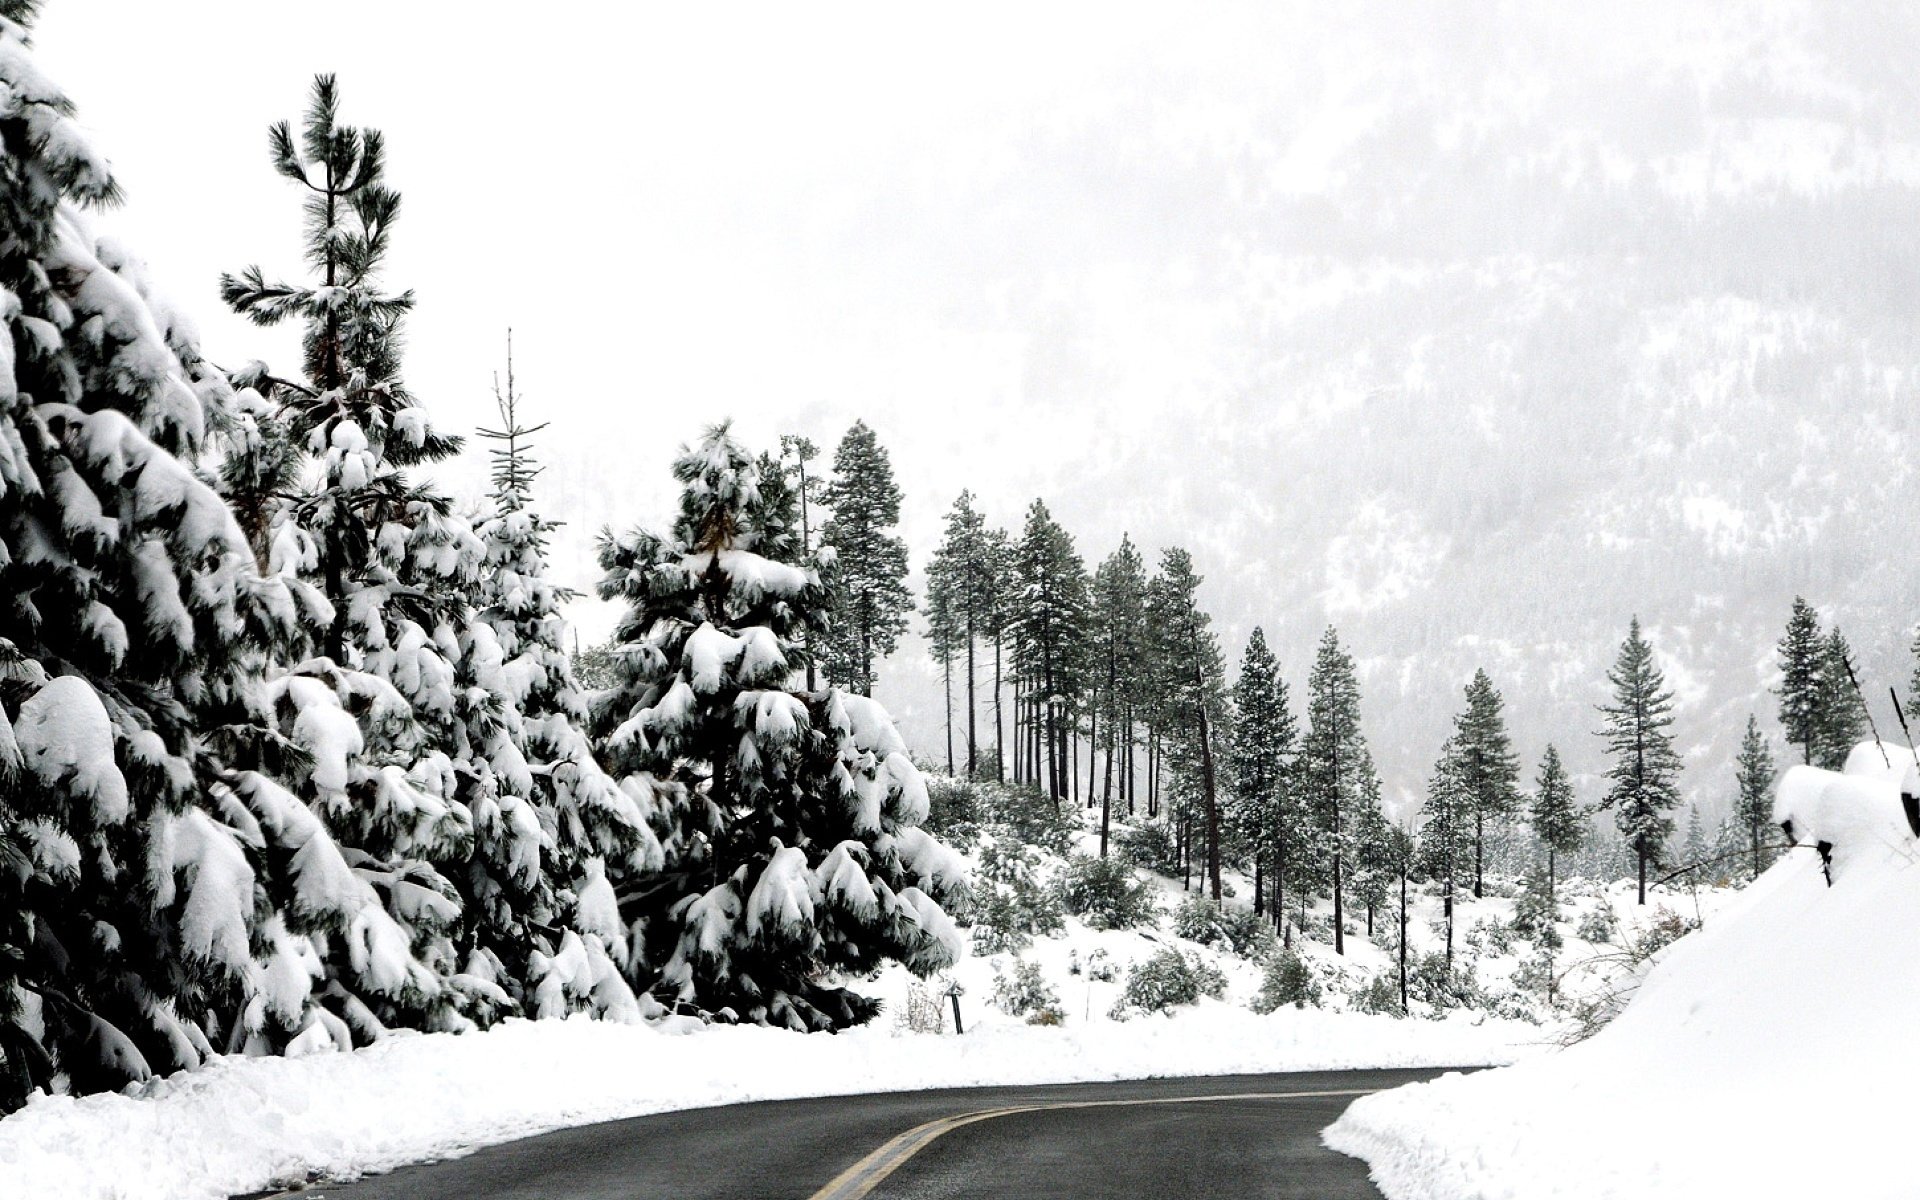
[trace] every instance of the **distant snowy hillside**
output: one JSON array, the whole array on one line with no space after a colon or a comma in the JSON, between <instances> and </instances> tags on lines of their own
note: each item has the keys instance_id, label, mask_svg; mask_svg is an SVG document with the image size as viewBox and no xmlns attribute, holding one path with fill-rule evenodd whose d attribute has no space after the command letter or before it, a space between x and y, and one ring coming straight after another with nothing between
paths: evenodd
<instances>
[{"instance_id":1,"label":"distant snowy hillside","mask_svg":"<svg viewBox=\"0 0 1920 1200\"><path fill-rule=\"evenodd\" d=\"M1564 1052L1473 1076L1454 1075L1362 1099L1326 1134L1329 1146L1364 1158L1391 1200L1607 1200L1656 1196L1784 1197L1822 1194L1888 1199L1914 1196L1911 1101L1920 1061L1911 1008L1920 988L1920 849L1901 815L1898 778L1912 779L1914 758L1905 747L1888 747L1889 768L1870 743L1855 751L1845 775L1798 767L1784 780L1776 813L1791 818L1803 841L1832 843L1832 886L1812 846L1786 856L1716 920L1670 946L1623 1014L1594 1037Z\"/></svg>"}]
</instances>

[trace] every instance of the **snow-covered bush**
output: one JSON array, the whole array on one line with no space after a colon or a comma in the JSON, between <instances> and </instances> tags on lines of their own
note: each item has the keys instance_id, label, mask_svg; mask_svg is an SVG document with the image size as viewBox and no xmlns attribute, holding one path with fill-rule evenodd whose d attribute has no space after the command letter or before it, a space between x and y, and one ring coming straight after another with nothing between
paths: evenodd
<instances>
[{"instance_id":1,"label":"snow-covered bush","mask_svg":"<svg viewBox=\"0 0 1920 1200\"><path fill-rule=\"evenodd\" d=\"M1203 945L1216 946L1243 957L1259 958L1271 951L1276 941L1271 925L1263 915L1257 915L1247 909L1216 905L1202 893L1195 893L1182 901L1173 912L1173 931L1179 936Z\"/></svg>"},{"instance_id":2,"label":"snow-covered bush","mask_svg":"<svg viewBox=\"0 0 1920 1200\"><path fill-rule=\"evenodd\" d=\"M1054 802L1037 788L1030 785L981 781L975 785L989 820L1029 847L1063 858L1071 853L1079 828L1071 808L1063 807L1057 810Z\"/></svg>"},{"instance_id":3,"label":"snow-covered bush","mask_svg":"<svg viewBox=\"0 0 1920 1200\"><path fill-rule=\"evenodd\" d=\"M1097 948L1090 952L1083 964L1076 949L1070 952L1069 973L1077 976L1084 974L1087 979L1098 982L1113 982L1118 976L1118 969L1108 951L1103 948Z\"/></svg>"},{"instance_id":4,"label":"snow-covered bush","mask_svg":"<svg viewBox=\"0 0 1920 1200\"><path fill-rule=\"evenodd\" d=\"M1129 867L1114 860L1081 856L1072 860L1061 877L1061 892L1067 909L1093 927L1101 929L1125 929L1151 922L1155 909L1152 887Z\"/></svg>"},{"instance_id":5,"label":"snow-covered bush","mask_svg":"<svg viewBox=\"0 0 1920 1200\"><path fill-rule=\"evenodd\" d=\"M1507 923L1490 918L1482 918L1467 929L1462 939L1465 946L1476 954L1509 955L1513 950L1513 931Z\"/></svg>"},{"instance_id":6,"label":"snow-covered bush","mask_svg":"<svg viewBox=\"0 0 1920 1200\"><path fill-rule=\"evenodd\" d=\"M1291 949L1283 949L1271 957L1266 965L1260 990L1253 1005L1255 1012L1270 1013L1288 1004L1297 1008L1320 1007L1323 997L1321 986L1307 962Z\"/></svg>"},{"instance_id":7,"label":"snow-covered bush","mask_svg":"<svg viewBox=\"0 0 1920 1200\"><path fill-rule=\"evenodd\" d=\"M1059 888L1041 860L1040 853L1012 835L999 836L983 847L967 920L971 923L971 936L976 952L988 954L1019 950L1029 944L1031 937L1055 934L1064 929L1065 913Z\"/></svg>"},{"instance_id":8,"label":"snow-covered bush","mask_svg":"<svg viewBox=\"0 0 1920 1200\"><path fill-rule=\"evenodd\" d=\"M1173 874L1181 868L1173 836L1166 824L1149 821L1121 829L1115 840L1119 859L1135 866L1163 874Z\"/></svg>"},{"instance_id":9,"label":"snow-covered bush","mask_svg":"<svg viewBox=\"0 0 1920 1200\"><path fill-rule=\"evenodd\" d=\"M1602 893L1597 903L1582 915L1576 927L1577 936L1588 943L1599 945L1611 943L1619 931L1618 919L1612 906Z\"/></svg>"},{"instance_id":10,"label":"snow-covered bush","mask_svg":"<svg viewBox=\"0 0 1920 1200\"><path fill-rule=\"evenodd\" d=\"M930 775L927 782L928 800L928 814L923 827L931 834L960 849L970 849L981 837L981 823L986 814L986 808L977 786L971 780Z\"/></svg>"},{"instance_id":11,"label":"snow-covered bush","mask_svg":"<svg viewBox=\"0 0 1920 1200\"><path fill-rule=\"evenodd\" d=\"M1142 1014L1166 1012L1175 1007L1195 1004L1203 997L1219 998L1224 993L1226 980L1218 968L1196 955L1190 955L1169 947L1134 965L1128 973L1122 994L1109 1014L1116 1019Z\"/></svg>"},{"instance_id":12,"label":"snow-covered bush","mask_svg":"<svg viewBox=\"0 0 1920 1200\"><path fill-rule=\"evenodd\" d=\"M1351 1011L1380 1015L1397 1016L1407 1015L1402 1008L1397 971L1388 970L1376 974L1363 985L1347 993Z\"/></svg>"},{"instance_id":13,"label":"snow-covered bush","mask_svg":"<svg viewBox=\"0 0 1920 1200\"><path fill-rule=\"evenodd\" d=\"M1485 999L1472 964L1457 957L1450 967L1442 953L1437 952L1414 958L1409 967L1409 996L1438 1012L1478 1007Z\"/></svg>"},{"instance_id":14,"label":"snow-covered bush","mask_svg":"<svg viewBox=\"0 0 1920 1200\"><path fill-rule=\"evenodd\" d=\"M1560 916L1557 900L1547 889L1547 879L1544 869L1536 869L1530 873L1517 899L1511 928L1513 933L1544 946L1558 948L1563 942L1556 926Z\"/></svg>"},{"instance_id":15,"label":"snow-covered bush","mask_svg":"<svg viewBox=\"0 0 1920 1200\"><path fill-rule=\"evenodd\" d=\"M1045 979L1038 962L1014 956L1010 973L1003 974L996 965L994 978L993 1003L1003 1012L1012 1016L1027 1016L1050 1012L1058 1016L1060 1002L1056 991Z\"/></svg>"}]
</instances>

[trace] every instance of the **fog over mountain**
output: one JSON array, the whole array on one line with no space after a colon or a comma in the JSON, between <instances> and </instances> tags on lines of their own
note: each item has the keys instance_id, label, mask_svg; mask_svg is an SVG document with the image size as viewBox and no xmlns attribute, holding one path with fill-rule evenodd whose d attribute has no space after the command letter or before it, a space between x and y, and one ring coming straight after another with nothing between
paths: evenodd
<instances>
[{"instance_id":1,"label":"fog over mountain","mask_svg":"<svg viewBox=\"0 0 1920 1200\"><path fill-rule=\"evenodd\" d=\"M1362 664L1367 728L1391 798L1418 794L1472 670L1484 665L1507 696L1528 774L1548 738L1584 773L1600 768L1594 707L1630 615L1641 616L1678 694L1688 788L1717 814L1732 788L1730 761L1748 710L1772 724L1771 649L1796 592L1840 620L1887 730L1886 684L1905 684L1920 560L1910 553L1919 326L1920 12L1902 4L1265 6L1175 9L986 7L965 29L884 7L761 14L748 30L713 17L577 7L527 30L482 4L456 27L406 13L378 46L353 36L352 2L264 80L251 80L244 4L210 41L139 5L65 3L49 9L38 40L130 192L122 226L200 323L216 361L292 360L292 344L218 311L218 271L297 262L296 202L264 161L265 125L298 112L310 69L340 72L352 120L384 127L407 207L395 234L393 282L417 289L408 378L445 429L490 419L489 379L513 324L521 383L547 420L543 506L569 523L559 574L590 587L594 530L668 518L673 448L726 415L758 446L799 431L829 447L856 417L878 430L906 495L905 535L923 568L946 508L965 486L1005 525L1043 496L1093 566L1120 538L1191 549L1231 662L1260 623L1297 688L1320 630L1334 622ZM917 641L883 668L878 693L929 758L941 739L937 672ZM78 55L84 27L107 18L125 30L122 58ZM182 111L218 114L188 147L171 135ZM452 480L468 498L484 490L477 451ZM612 615L583 601L582 637L603 636Z\"/></svg>"}]
</instances>

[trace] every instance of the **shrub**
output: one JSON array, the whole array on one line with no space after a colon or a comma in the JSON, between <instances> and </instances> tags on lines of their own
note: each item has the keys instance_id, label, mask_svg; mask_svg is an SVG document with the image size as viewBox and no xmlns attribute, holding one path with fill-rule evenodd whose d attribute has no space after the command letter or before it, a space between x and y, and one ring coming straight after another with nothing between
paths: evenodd
<instances>
[{"instance_id":1,"label":"shrub","mask_svg":"<svg viewBox=\"0 0 1920 1200\"><path fill-rule=\"evenodd\" d=\"M1349 993L1349 1004L1354 1011L1381 1015L1403 1016L1397 971L1385 971L1373 977L1368 983Z\"/></svg>"},{"instance_id":2,"label":"shrub","mask_svg":"<svg viewBox=\"0 0 1920 1200\"><path fill-rule=\"evenodd\" d=\"M927 781L929 803L924 828L947 843L959 848L969 848L978 842L981 834L980 824L986 813L978 789L970 780L930 776Z\"/></svg>"},{"instance_id":3,"label":"shrub","mask_svg":"<svg viewBox=\"0 0 1920 1200\"><path fill-rule=\"evenodd\" d=\"M1151 885L1136 877L1131 868L1114 860L1079 856L1069 862L1061 881L1061 893L1067 909L1096 929L1124 929L1151 922L1155 911Z\"/></svg>"},{"instance_id":4,"label":"shrub","mask_svg":"<svg viewBox=\"0 0 1920 1200\"><path fill-rule=\"evenodd\" d=\"M973 945L978 953L989 954L1016 951L1029 945L1033 936L1058 933L1063 929L1065 916L1058 893L1055 889L1016 879L1010 882L978 884L975 888L971 912Z\"/></svg>"},{"instance_id":5,"label":"shrub","mask_svg":"<svg viewBox=\"0 0 1920 1200\"><path fill-rule=\"evenodd\" d=\"M909 982L905 1005L895 1013L895 1027L902 1032L943 1034L945 1021L944 984L937 981L932 988L918 981Z\"/></svg>"},{"instance_id":6,"label":"shrub","mask_svg":"<svg viewBox=\"0 0 1920 1200\"><path fill-rule=\"evenodd\" d=\"M1225 992L1225 979L1219 970L1196 956L1190 957L1173 948L1167 948L1134 965L1128 974L1122 995L1109 1014L1119 1020L1137 1013L1165 1012L1174 1007L1196 1004L1202 996L1218 998Z\"/></svg>"},{"instance_id":7,"label":"shrub","mask_svg":"<svg viewBox=\"0 0 1920 1200\"><path fill-rule=\"evenodd\" d=\"M1270 1013L1286 1005L1304 1009L1309 1006L1320 1007L1323 992L1306 961L1289 948L1276 954L1268 961L1260 991L1253 1006L1256 1012Z\"/></svg>"},{"instance_id":8,"label":"shrub","mask_svg":"<svg viewBox=\"0 0 1920 1200\"><path fill-rule=\"evenodd\" d=\"M1415 957L1409 964L1409 997L1418 1000L1438 1011L1477 1007L1483 999L1473 966L1457 958L1450 971L1443 952Z\"/></svg>"},{"instance_id":9,"label":"shrub","mask_svg":"<svg viewBox=\"0 0 1920 1200\"><path fill-rule=\"evenodd\" d=\"M975 787L988 817L1006 829L1024 845L1063 857L1070 853L1079 827L1077 806L1061 804L1057 812L1054 802L1032 786L982 782Z\"/></svg>"},{"instance_id":10,"label":"shrub","mask_svg":"<svg viewBox=\"0 0 1920 1200\"><path fill-rule=\"evenodd\" d=\"M1666 908L1659 908L1647 925L1638 929L1632 939L1630 948L1635 957L1641 960L1649 959L1659 951L1698 927L1698 923L1692 919Z\"/></svg>"},{"instance_id":11,"label":"shrub","mask_svg":"<svg viewBox=\"0 0 1920 1200\"><path fill-rule=\"evenodd\" d=\"M1037 963L1015 957L1010 975L1004 975L996 968L992 1002L1006 1014L1014 1016L1052 1012L1057 1018L1049 1023L1058 1024L1059 1000L1057 994L1046 981Z\"/></svg>"},{"instance_id":12,"label":"shrub","mask_svg":"<svg viewBox=\"0 0 1920 1200\"><path fill-rule=\"evenodd\" d=\"M1507 924L1491 919L1482 919L1474 923L1464 934L1463 943L1469 949L1476 952L1503 955L1510 954L1513 949L1513 932Z\"/></svg>"},{"instance_id":13,"label":"shrub","mask_svg":"<svg viewBox=\"0 0 1920 1200\"><path fill-rule=\"evenodd\" d=\"M1618 932L1618 919L1610 902L1603 896L1594 907L1583 914L1576 928L1577 935L1583 940L1596 945L1611 943Z\"/></svg>"},{"instance_id":14,"label":"shrub","mask_svg":"<svg viewBox=\"0 0 1920 1200\"><path fill-rule=\"evenodd\" d=\"M1177 935L1203 945L1218 946L1240 956L1252 958L1264 956L1273 949L1276 939L1266 917L1253 914L1250 910L1217 906L1202 893L1196 893L1183 900L1175 909L1172 927Z\"/></svg>"},{"instance_id":15,"label":"shrub","mask_svg":"<svg viewBox=\"0 0 1920 1200\"><path fill-rule=\"evenodd\" d=\"M1129 864L1164 874L1173 874L1180 866L1173 837L1168 829L1160 824L1149 822L1121 829L1116 838L1118 857Z\"/></svg>"}]
</instances>

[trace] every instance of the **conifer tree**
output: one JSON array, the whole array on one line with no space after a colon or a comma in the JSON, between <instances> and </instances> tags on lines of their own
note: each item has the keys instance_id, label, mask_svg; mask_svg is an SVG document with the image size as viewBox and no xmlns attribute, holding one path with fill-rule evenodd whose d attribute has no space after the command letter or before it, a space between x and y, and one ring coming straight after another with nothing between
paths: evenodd
<instances>
[{"instance_id":1,"label":"conifer tree","mask_svg":"<svg viewBox=\"0 0 1920 1200\"><path fill-rule=\"evenodd\" d=\"M982 548L983 576L986 590L983 600L983 634L993 642L993 697L995 764L995 780L1003 783L1007 779L1008 753L1002 701L1006 686L1007 653L1017 614L1014 598L1016 591L1016 553L1012 540L1004 529L995 527L984 530Z\"/></svg>"},{"instance_id":2,"label":"conifer tree","mask_svg":"<svg viewBox=\"0 0 1920 1200\"><path fill-rule=\"evenodd\" d=\"M1054 520L1042 501L1033 501L1016 554L1014 612L1011 627L1016 665L1027 679L1035 747L1044 736L1044 749L1033 757L1033 764L1047 763L1046 792L1057 804L1066 791L1066 714L1085 662L1084 643L1089 624L1087 616L1091 603L1083 564L1068 533Z\"/></svg>"},{"instance_id":3,"label":"conifer tree","mask_svg":"<svg viewBox=\"0 0 1920 1200\"><path fill-rule=\"evenodd\" d=\"M1373 936L1375 911L1386 904L1397 878L1392 852L1391 836L1393 831L1383 812L1380 784L1369 753L1362 772L1352 817L1354 853L1353 898L1366 909L1366 930L1369 937Z\"/></svg>"},{"instance_id":4,"label":"conifer tree","mask_svg":"<svg viewBox=\"0 0 1920 1200\"><path fill-rule=\"evenodd\" d=\"M1580 844L1584 830L1582 815L1576 804L1572 787L1556 747L1550 744L1543 755L1536 781L1530 819L1534 832L1547 852L1546 885L1549 896L1553 895L1556 879L1557 856L1575 851Z\"/></svg>"},{"instance_id":5,"label":"conifer tree","mask_svg":"<svg viewBox=\"0 0 1920 1200\"><path fill-rule=\"evenodd\" d=\"M1289 707L1286 685L1261 628L1256 626L1248 641L1233 694L1235 718L1229 743L1233 800L1232 823L1238 838L1249 848L1254 861L1254 904L1256 913L1263 912L1267 885L1270 879L1273 895L1272 911L1276 925L1282 924L1289 849L1300 840L1300 818L1290 779L1297 727Z\"/></svg>"},{"instance_id":6,"label":"conifer tree","mask_svg":"<svg viewBox=\"0 0 1920 1200\"><path fill-rule=\"evenodd\" d=\"M877 1005L834 981L897 960L922 976L954 962L959 939L941 904L964 893L962 861L919 827L927 812L926 788L885 711L868 698L834 689L797 693L797 634L824 624L826 596L817 560L801 552L792 492L771 460L754 460L720 425L679 456L674 469L683 490L678 518L665 536L642 531L601 540L602 596L629 606L615 633L621 643L619 682L595 699L595 721L610 769L660 788L665 865L621 915L645 932L650 979L664 997L717 1016L800 1029L839 1028L871 1018Z\"/></svg>"},{"instance_id":7,"label":"conifer tree","mask_svg":"<svg viewBox=\"0 0 1920 1200\"><path fill-rule=\"evenodd\" d=\"M366 971L397 987L417 970L401 937L323 829L268 774L282 759L260 678L268 654L297 641L300 622L326 613L282 579L258 577L249 538L195 468L211 429L231 424L244 404L198 353L187 322L154 297L140 265L115 243L95 237L86 210L118 202L114 181L73 120L73 105L34 63L27 33L36 5L0 0L0 90L9 97L0 127L0 324L0 649L0 1112L21 1104L34 1089L93 1091L196 1065L213 1051L323 1047L335 1032L309 971L316 939L351 939L365 954Z\"/></svg>"},{"instance_id":8,"label":"conifer tree","mask_svg":"<svg viewBox=\"0 0 1920 1200\"><path fill-rule=\"evenodd\" d=\"M1635 854L1638 876L1638 903L1645 904L1648 865L1661 861L1666 841L1675 828L1669 814L1680 801L1676 783L1682 762L1673 748L1671 735L1673 696L1635 617L1608 678L1614 694L1612 703L1599 707L1606 723L1601 735L1613 760L1607 776L1612 784L1598 808L1614 812L1616 824Z\"/></svg>"},{"instance_id":9,"label":"conifer tree","mask_svg":"<svg viewBox=\"0 0 1920 1200\"><path fill-rule=\"evenodd\" d=\"M1482 898L1486 835L1489 822L1503 822L1517 813L1522 804L1518 786L1519 762L1505 728L1501 697L1484 670L1478 670L1465 689L1466 707L1456 718L1453 740L1463 783L1469 793L1473 821L1474 865L1473 895Z\"/></svg>"},{"instance_id":10,"label":"conifer tree","mask_svg":"<svg viewBox=\"0 0 1920 1200\"><path fill-rule=\"evenodd\" d=\"M780 438L780 460L785 470L790 471L795 481L795 495L799 506L800 528L800 551L803 556L811 556L815 550L812 517L813 506L821 502L825 485L817 474L809 475L808 464L819 456L818 445L804 436L788 434ZM807 631L803 628L800 632L800 649L805 656L806 688L810 691L817 689L818 653L809 643ZM784 467L789 457L793 460L791 467Z\"/></svg>"},{"instance_id":11,"label":"conifer tree","mask_svg":"<svg viewBox=\"0 0 1920 1200\"><path fill-rule=\"evenodd\" d=\"M1124 535L1120 546L1096 570L1093 588L1094 617L1097 622L1096 674L1100 676L1101 710L1106 718L1106 769L1102 785L1100 857L1107 854L1117 763L1120 787L1126 789L1126 765L1131 758L1136 681L1144 652L1146 579L1142 560L1128 537Z\"/></svg>"},{"instance_id":12,"label":"conifer tree","mask_svg":"<svg viewBox=\"0 0 1920 1200\"><path fill-rule=\"evenodd\" d=\"M991 612L996 590L996 568L985 522L975 506L971 492L963 491L948 514L945 536L929 568L930 601L936 582L942 590L947 621L942 630L943 645L958 645L964 663L966 771L970 779L978 773L977 695L977 647L992 628Z\"/></svg>"},{"instance_id":13,"label":"conifer tree","mask_svg":"<svg viewBox=\"0 0 1920 1200\"><path fill-rule=\"evenodd\" d=\"M1304 798L1313 813L1321 855L1329 865L1334 909L1335 952L1344 954L1344 891L1346 870L1353 857L1354 833L1350 820L1372 767L1360 725L1360 696L1353 660L1341 647L1336 630L1329 628L1323 637L1309 676L1308 727L1298 760L1298 775Z\"/></svg>"},{"instance_id":14,"label":"conifer tree","mask_svg":"<svg viewBox=\"0 0 1920 1200\"><path fill-rule=\"evenodd\" d=\"M1472 799L1464 781L1461 760L1451 739L1444 743L1431 775L1422 809L1423 828L1420 840L1424 871L1441 885L1446 936L1445 945L1446 964L1451 972L1454 940L1454 905L1459 877L1463 874L1472 845Z\"/></svg>"},{"instance_id":15,"label":"conifer tree","mask_svg":"<svg viewBox=\"0 0 1920 1200\"><path fill-rule=\"evenodd\" d=\"M1175 547L1163 552L1160 569L1148 592L1148 620L1161 670L1160 703L1167 716L1169 746L1177 770L1186 771L1197 786L1198 818L1205 822L1206 880L1216 905L1222 898L1221 863L1221 817L1213 740L1222 727L1225 704L1224 669L1210 617L1200 608L1197 592L1201 581L1186 550Z\"/></svg>"},{"instance_id":16,"label":"conifer tree","mask_svg":"<svg viewBox=\"0 0 1920 1200\"><path fill-rule=\"evenodd\" d=\"M835 451L833 477L822 498L833 514L822 528L822 546L832 551L833 622L820 638L822 659L831 678L863 696L871 696L877 659L894 652L914 604L906 586L907 554L905 542L891 531L898 525L901 496L886 452L865 422L855 422Z\"/></svg>"},{"instance_id":17,"label":"conifer tree","mask_svg":"<svg viewBox=\"0 0 1920 1200\"><path fill-rule=\"evenodd\" d=\"M942 562L937 558L928 568L926 605L924 611L927 622L927 638L932 655L941 665L947 776L955 775L953 696L952 668L963 633L956 604L955 587L949 564Z\"/></svg>"},{"instance_id":18,"label":"conifer tree","mask_svg":"<svg viewBox=\"0 0 1920 1200\"><path fill-rule=\"evenodd\" d=\"M1780 700L1780 719L1787 741L1802 746L1804 764L1813 764L1823 697L1824 640L1817 614L1803 598L1795 597L1785 634L1778 648L1782 678L1777 693Z\"/></svg>"},{"instance_id":19,"label":"conifer tree","mask_svg":"<svg viewBox=\"0 0 1920 1200\"><path fill-rule=\"evenodd\" d=\"M1751 854L1752 877L1756 879L1771 861L1773 854L1766 844L1767 832L1772 826L1772 795L1776 774L1772 752L1751 713L1736 762L1737 793L1733 817Z\"/></svg>"},{"instance_id":20,"label":"conifer tree","mask_svg":"<svg viewBox=\"0 0 1920 1200\"><path fill-rule=\"evenodd\" d=\"M477 847L466 892L473 897L464 923L468 970L500 984L525 1013L544 1017L585 1010L631 1019L642 1012L624 977L633 960L630 932L619 916L614 885L643 879L661 865L661 848L647 821L655 800L649 788L622 789L596 762L586 735L588 700L564 646L564 604L574 594L547 578L546 546L556 526L533 508L533 484L542 469L532 455L531 437L547 426L523 423L509 337L506 383L495 388L500 427L478 431L492 442L492 513L476 530L486 552L476 596L478 620L467 629L461 662L472 666L473 684L498 700L491 719L475 728L499 785L475 798L473 814Z\"/></svg>"},{"instance_id":21,"label":"conifer tree","mask_svg":"<svg viewBox=\"0 0 1920 1200\"><path fill-rule=\"evenodd\" d=\"M1814 724L1812 755L1814 765L1837 771L1843 768L1850 753L1868 734L1862 696L1855 690L1849 644L1836 624L1821 642L1816 714Z\"/></svg>"},{"instance_id":22,"label":"conifer tree","mask_svg":"<svg viewBox=\"0 0 1920 1200\"><path fill-rule=\"evenodd\" d=\"M221 280L221 295L234 310L265 327L296 320L303 330L303 381L278 377L257 363L235 377L262 394L256 424L284 426L285 436L313 461L308 484L272 512L270 567L291 585L321 592L328 615L317 656L290 667L271 684L280 728L310 759L292 770L298 793L348 850L357 874L380 894L429 974L401 988L367 988L349 946L327 946L323 966L335 1010L362 1040L395 1023L453 1030L512 1008L512 998L484 972L463 969L480 921L509 909L502 903L463 913L463 888L486 887L473 873L476 853L506 856L479 869L524 878L531 853L526 837L475 840L472 806L493 807L500 781L484 747L498 743L500 697L474 680L471 600L485 548L442 494L407 479L405 469L443 459L459 449L459 439L437 434L400 376L401 323L413 305L411 293L389 294L379 281L401 200L384 182L384 140L378 131L341 125L336 81L318 76L298 140L285 121L271 128L268 147L275 171L305 190L306 260L315 277L303 283L270 282L258 266ZM235 444L222 477L228 481L265 477L242 460L275 441L262 435Z\"/></svg>"}]
</instances>

